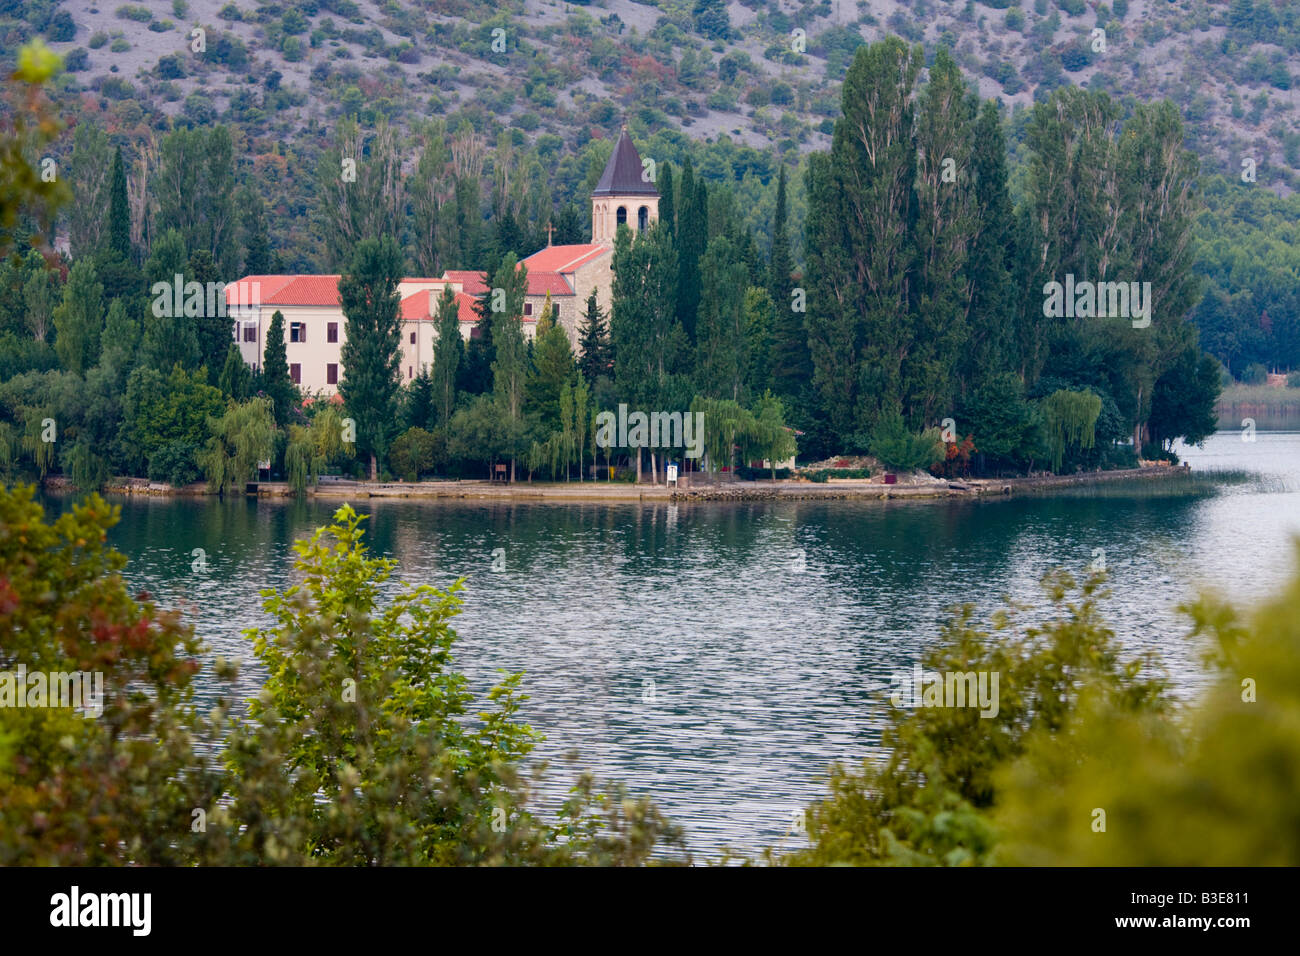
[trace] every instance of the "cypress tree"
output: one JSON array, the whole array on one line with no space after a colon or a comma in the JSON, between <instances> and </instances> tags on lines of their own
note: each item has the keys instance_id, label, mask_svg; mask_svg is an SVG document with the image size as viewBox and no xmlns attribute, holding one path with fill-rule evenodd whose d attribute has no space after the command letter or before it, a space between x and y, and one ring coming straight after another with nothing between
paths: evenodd
<instances>
[{"instance_id":1,"label":"cypress tree","mask_svg":"<svg viewBox=\"0 0 1300 956\"><path fill-rule=\"evenodd\" d=\"M797 310L793 295L793 266L788 233L787 183L785 167L783 163L779 173L773 228L773 245L769 264L767 285L774 308L774 320L771 334L770 373L771 386L776 396L789 400L800 394L812 379L812 368L804 312Z\"/></svg>"},{"instance_id":2,"label":"cypress tree","mask_svg":"<svg viewBox=\"0 0 1300 956\"><path fill-rule=\"evenodd\" d=\"M434 345L432 375L433 397L436 414L436 424L440 427L446 427L455 408L458 374L464 362L465 350L459 322L459 305L450 287L445 287L439 300L436 327L437 337Z\"/></svg>"},{"instance_id":3,"label":"cypress tree","mask_svg":"<svg viewBox=\"0 0 1300 956\"><path fill-rule=\"evenodd\" d=\"M676 225L676 216L674 182L673 170L670 163L666 162L660 167L659 179L660 183L660 198L658 219L669 236L675 237Z\"/></svg>"},{"instance_id":4,"label":"cypress tree","mask_svg":"<svg viewBox=\"0 0 1300 956\"><path fill-rule=\"evenodd\" d=\"M115 151L111 173L110 190L108 248L111 253L129 261L132 254L130 231L131 224L127 191L127 184L121 150L119 146Z\"/></svg>"},{"instance_id":5,"label":"cypress tree","mask_svg":"<svg viewBox=\"0 0 1300 956\"><path fill-rule=\"evenodd\" d=\"M264 350L262 373L262 388L272 400L274 414L277 424L286 425L295 396L295 387L290 377L287 356L284 317L278 309L273 314L268 327L266 343Z\"/></svg>"}]
</instances>

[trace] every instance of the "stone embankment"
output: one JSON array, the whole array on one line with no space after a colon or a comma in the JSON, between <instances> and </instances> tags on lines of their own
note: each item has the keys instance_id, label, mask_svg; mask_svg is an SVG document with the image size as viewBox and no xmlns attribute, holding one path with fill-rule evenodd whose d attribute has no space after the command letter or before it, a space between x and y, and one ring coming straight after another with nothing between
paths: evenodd
<instances>
[{"instance_id":1,"label":"stone embankment","mask_svg":"<svg viewBox=\"0 0 1300 956\"><path fill-rule=\"evenodd\" d=\"M881 479L832 479L822 483L803 480L736 482L712 482L695 478L672 486L593 481L558 483L497 483L486 481L443 481L374 483L326 478L306 493L314 498L347 500L370 498L510 500L561 502L626 501L704 501L925 499L1014 495L1079 486L1135 480L1157 480L1188 473L1188 467L1161 464L1121 470L1086 472L1069 475L1038 475L1017 478L942 480L924 477L898 484L884 484ZM179 488L145 479L119 478L109 481L104 490L111 493L154 496L198 496L210 494L203 482ZM286 482L249 482L244 493L261 497L286 497L294 493ZM46 482L51 491L67 486L67 481L56 477Z\"/></svg>"}]
</instances>

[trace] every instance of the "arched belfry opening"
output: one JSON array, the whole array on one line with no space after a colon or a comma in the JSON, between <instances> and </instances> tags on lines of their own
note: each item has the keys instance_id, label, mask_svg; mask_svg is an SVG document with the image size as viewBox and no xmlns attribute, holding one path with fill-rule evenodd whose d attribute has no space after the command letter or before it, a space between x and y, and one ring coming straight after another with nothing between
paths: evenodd
<instances>
[{"instance_id":1,"label":"arched belfry opening","mask_svg":"<svg viewBox=\"0 0 1300 956\"><path fill-rule=\"evenodd\" d=\"M646 174L647 166L642 160L624 126L592 196L592 242L613 244L619 226L625 225L637 232L644 232L658 217L659 193L655 184ZM615 212L614 216L609 215L612 206ZM636 210L634 215L629 215L629 210Z\"/></svg>"}]
</instances>

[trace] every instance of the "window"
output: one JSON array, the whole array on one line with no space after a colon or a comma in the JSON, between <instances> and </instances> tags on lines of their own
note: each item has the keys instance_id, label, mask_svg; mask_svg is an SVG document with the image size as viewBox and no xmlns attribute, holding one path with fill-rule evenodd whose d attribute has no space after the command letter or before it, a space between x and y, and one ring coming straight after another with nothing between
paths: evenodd
<instances>
[{"instance_id":1,"label":"window","mask_svg":"<svg viewBox=\"0 0 1300 956\"><path fill-rule=\"evenodd\" d=\"M245 323L243 330L243 342L257 342L257 327L256 323Z\"/></svg>"},{"instance_id":2,"label":"window","mask_svg":"<svg viewBox=\"0 0 1300 956\"><path fill-rule=\"evenodd\" d=\"M327 384L337 384L338 380L338 363L329 363L327 366Z\"/></svg>"},{"instance_id":3,"label":"window","mask_svg":"<svg viewBox=\"0 0 1300 956\"><path fill-rule=\"evenodd\" d=\"M409 336L409 341L413 346L416 342L416 332L411 332Z\"/></svg>"},{"instance_id":4,"label":"window","mask_svg":"<svg viewBox=\"0 0 1300 956\"><path fill-rule=\"evenodd\" d=\"M413 377L413 368L412 366L408 366L408 379L414 378Z\"/></svg>"},{"instance_id":5,"label":"window","mask_svg":"<svg viewBox=\"0 0 1300 956\"><path fill-rule=\"evenodd\" d=\"M533 313L533 307L532 303L527 303L527 301L524 305L524 316L531 316Z\"/></svg>"},{"instance_id":6,"label":"window","mask_svg":"<svg viewBox=\"0 0 1300 956\"><path fill-rule=\"evenodd\" d=\"M628 219L626 206L618 206L616 214L616 225L625 225Z\"/></svg>"},{"instance_id":7,"label":"window","mask_svg":"<svg viewBox=\"0 0 1300 956\"><path fill-rule=\"evenodd\" d=\"M338 343L338 322L329 322L327 325L327 342L332 343Z\"/></svg>"},{"instance_id":8,"label":"window","mask_svg":"<svg viewBox=\"0 0 1300 956\"><path fill-rule=\"evenodd\" d=\"M297 343L301 343L305 342L305 323L299 322L292 322L290 325L290 342Z\"/></svg>"},{"instance_id":9,"label":"window","mask_svg":"<svg viewBox=\"0 0 1300 956\"><path fill-rule=\"evenodd\" d=\"M638 232L646 232L649 222L649 216L648 207L642 205L638 211Z\"/></svg>"},{"instance_id":10,"label":"window","mask_svg":"<svg viewBox=\"0 0 1300 956\"><path fill-rule=\"evenodd\" d=\"M294 384L301 384L301 365L297 363L290 364L290 375L291 379Z\"/></svg>"}]
</instances>

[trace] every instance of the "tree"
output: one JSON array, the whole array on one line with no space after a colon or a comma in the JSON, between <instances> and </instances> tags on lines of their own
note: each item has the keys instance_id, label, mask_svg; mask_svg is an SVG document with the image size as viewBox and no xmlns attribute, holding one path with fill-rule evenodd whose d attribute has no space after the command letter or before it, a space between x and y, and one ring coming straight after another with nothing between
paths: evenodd
<instances>
[{"instance_id":1,"label":"tree","mask_svg":"<svg viewBox=\"0 0 1300 956\"><path fill-rule=\"evenodd\" d=\"M521 266L517 267L515 255L509 252L502 260L493 276L490 290L492 339L496 357L492 364L494 396L500 407L511 461L510 480L515 481L516 459L524 449L524 394L529 372L529 364L522 324L523 308L527 287L527 270Z\"/></svg>"},{"instance_id":2,"label":"tree","mask_svg":"<svg viewBox=\"0 0 1300 956\"><path fill-rule=\"evenodd\" d=\"M272 315L268 328L261 372L261 389L271 401L275 422L282 426L288 423L292 410L297 405L297 388L291 379L287 359L286 333L283 314L277 309Z\"/></svg>"},{"instance_id":3,"label":"tree","mask_svg":"<svg viewBox=\"0 0 1300 956\"><path fill-rule=\"evenodd\" d=\"M696 367L696 383L700 393L708 397L740 401L747 386L750 357L744 303L747 286L747 270L739 258L734 244L725 236L719 236L710 242L699 268L703 283L698 311Z\"/></svg>"},{"instance_id":4,"label":"tree","mask_svg":"<svg viewBox=\"0 0 1300 956\"><path fill-rule=\"evenodd\" d=\"M695 178L692 165L688 156L677 184L675 231L669 241L675 247L678 272L676 284L677 306L677 319L692 345L695 340L695 328L700 297L700 274L699 261L705 252L708 240L708 211L706 195Z\"/></svg>"},{"instance_id":5,"label":"tree","mask_svg":"<svg viewBox=\"0 0 1300 956\"><path fill-rule=\"evenodd\" d=\"M232 405L220 418L209 416L207 424L211 436L198 456L198 462L206 477L210 489L224 496L257 477L259 461L273 459L275 426L271 401L263 397Z\"/></svg>"},{"instance_id":6,"label":"tree","mask_svg":"<svg viewBox=\"0 0 1300 956\"><path fill-rule=\"evenodd\" d=\"M676 294L677 260L671 237L656 224L645 233L634 236L629 230L620 229L616 240L613 265L611 336L615 357L615 384L618 395L636 411L681 407L682 394L672 386L687 350L686 336L677 318L678 298ZM636 450L637 479L640 479L642 452L640 446Z\"/></svg>"},{"instance_id":7,"label":"tree","mask_svg":"<svg viewBox=\"0 0 1300 956\"><path fill-rule=\"evenodd\" d=\"M241 225L245 253L242 271L245 275L260 275L271 274L274 270L269 238L265 207L260 195L246 186L240 193L240 207L244 210Z\"/></svg>"},{"instance_id":8,"label":"tree","mask_svg":"<svg viewBox=\"0 0 1300 956\"><path fill-rule=\"evenodd\" d=\"M109 219L109 185L121 150L110 155L108 136L98 124L88 121L77 122L73 135L73 144L69 175L73 197L68 210L69 244L73 261L99 252Z\"/></svg>"},{"instance_id":9,"label":"tree","mask_svg":"<svg viewBox=\"0 0 1300 956\"><path fill-rule=\"evenodd\" d=\"M1199 444L1218 429L1217 402L1222 389L1218 363L1212 357L1196 348L1190 348L1155 381L1152 397L1152 405L1148 425L1152 441L1166 448L1178 437L1190 444Z\"/></svg>"},{"instance_id":10,"label":"tree","mask_svg":"<svg viewBox=\"0 0 1300 956\"><path fill-rule=\"evenodd\" d=\"M198 343L200 363L208 369L210 383L215 385L233 339L234 325L233 320L227 313L224 296L219 296L211 309L205 293L204 303L197 316L191 317L187 307L186 318L192 318ZM197 282L205 291L213 284L220 285L216 265L207 249L198 249L190 255L187 269L188 281Z\"/></svg>"},{"instance_id":11,"label":"tree","mask_svg":"<svg viewBox=\"0 0 1300 956\"><path fill-rule=\"evenodd\" d=\"M99 358L101 334L104 320L103 289L97 278L95 270L90 260L81 260L74 264L69 274L62 301L52 314L56 335L55 348L64 369L81 374L96 364Z\"/></svg>"},{"instance_id":12,"label":"tree","mask_svg":"<svg viewBox=\"0 0 1300 956\"><path fill-rule=\"evenodd\" d=\"M911 674L895 677L884 741L891 749L886 761L833 769L826 797L812 806L807 817L811 848L784 857L783 862L807 865L986 865L997 861L999 828L994 824L1002 791L1001 772L1031 747L1038 734L1053 734L1080 759L1084 754L1064 728L1096 701L1131 719L1145 715L1166 719L1169 708L1159 676L1148 676L1144 660L1123 661L1115 637L1099 616L1101 576L1079 583L1062 571L1045 576L1042 587L1050 604L1049 621L1028 623L1014 607L999 613L987 629L975 624L973 604L963 605L947 620L940 643L921 657L922 675L997 674L997 692L991 693L991 677L983 690L989 706L917 706L940 686L918 687ZM1059 826L1059 786L1040 781L1038 794L1052 794L1052 811L1040 810ZM1080 830L1091 836L1086 810Z\"/></svg>"},{"instance_id":13,"label":"tree","mask_svg":"<svg viewBox=\"0 0 1300 956\"><path fill-rule=\"evenodd\" d=\"M546 307L538 324L535 339L533 369L527 385L528 404L544 426L554 429L560 426L560 392L566 385L572 386L577 370L567 332L553 320L551 310Z\"/></svg>"},{"instance_id":14,"label":"tree","mask_svg":"<svg viewBox=\"0 0 1300 956\"><path fill-rule=\"evenodd\" d=\"M331 268L355 263L354 251L362 240L400 235L405 201L396 129L381 117L369 142L354 117L338 123L335 145L322 154L317 171L318 219L323 230L327 262Z\"/></svg>"},{"instance_id":15,"label":"tree","mask_svg":"<svg viewBox=\"0 0 1300 956\"><path fill-rule=\"evenodd\" d=\"M95 675L104 681L99 719L86 719L70 708L0 706L0 764L6 781L0 789L0 859L10 865L178 865L185 860L190 808L212 806L219 789L192 749L194 739L211 739L193 703L193 678L200 668L200 643L178 614L163 611L149 601L134 599L122 572L127 560L106 543L120 511L93 493L48 522L31 486L0 487L0 527L24 529L22 535L9 535L0 550L0 575L7 599L0 603L0 629L5 635L0 664L8 672L20 661L31 672Z\"/></svg>"},{"instance_id":16,"label":"tree","mask_svg":"<svg viewBox=\"0 0 1300 956\"><path fill-rule=\"evenodd\" d=\"M732 32L725 0L695 0L692 14L696 32L712 40L727 40Z\"/></svg>"},{"instance_id":17,"label":"tree","mask_svg":"<svg viewBox=\"0 0 1300 956\"><path fill-rule=\"evenodd\" d=\"M613 368L608 326L605 316L599 305L594 288L589 294L579 332L579 342L580 356L578 360L579 369L588 382L594 383L598 378L609 375Z\"/></svg>"},{"instance_id":18,"label":"tree","mask_svg":"<svg viewBox=\"0 0 1300 956\"><path fill-rule=\"evenodd\" d=\"M432 390L437 426L446 429L456 405L458 375L465 358L465 348L460 329L459 304L449 286L445 287L438 303L432 373Z\"/></svg>"},{"instance_id":19,"label":"tree","mask_svg":"<svg viewBox=\"0 0 1300 956\"><path fill-rule=\"evenodd\" d=\"M237 402L241 402L250 397L252 388L252 376L247 364L244 360L239 346L232 341L228 346L226 355L220 371L217 384L223 394Z\"/></svg>"},{"instance_id":20,"label":"tree","mask_svg":"<svg viewBox=\"0 0 1300 956\"><path fill-rule=\"evenodd\" d=\"M415 428L428 429L435 426L436 411L433 380L426 365L420 371L406 388L403 404L402 420L407 429Z\"/></svg>"},{"instance_id":21,"label":"tree","mask_svg":"<svg viewBox=\"0 0 1300 956\"><path fill-rule=\"evenodd\" d=\"M975 100L948 49L940 46L916 107L916 222L914 227L916 260L914 324L902 369L903 406L914 425L929 424L951 411L957 386L955 369L969 339L967 324L969 285L966 273L968 254L977 229L975 199L970 171Z\"/></svg>"},{"instance_id":22,"label":"tree","mask_svg":"<svg viewBox=\"0 0 1300 956\"><path fill-rule=\"evenodd\" d=\"M768 274L768 288L774 308L770 350L771 387L777 395L788 399L800 395L812 378L812 364L808 343L808 333L804 323L805 312L797 307L793 295L793 263L789 245L788 226L786 171L783 163L779 175L773 229L773 242Z\"/></svg>"},{"instance_id":23,"label":"tree","mask_svg":"<svg viewBox=\"0 0 1300 956\"><path fill-rule=\"evenodd\" d=\"M120 147L115 150L110 177L109 188L107 251L111 254L124 260L129 260L132 255L130 212L127 197L127 188L125 170Z\"/></svg>"},{"instance_id":24,"label":"tree","mask_svg":"<svg viewBox=\"0 0 1300 956\"><path fill-rule=\"evenodd\" d=\"M396 290L402 277L402 254L390 234L380 239L363 239L357 244L350 272L339 280L339 296L346 320L345 339L341 352L343 371L339 387L349 413L356 421L358 451L370 455L370 480L378 480L378 460L387 457L388 444L396 421L396 406L401 354L400 298Z\"/></svg>"},{"instance_id":25,"label":"tree","mask_svg":"<svg viewBox=\"0 0 1300 956\"><path fill-rule=\"evenodd\" d=\"M905 359L913 343L915 321L909 280L914 276L916 203L916 154L913 139L913 88L922 63L921 52L892 37L858 50L843 85L843 116L836 124L830 156L810 156L807 187L808 329L815 383L833 431L842 442L852 441L887 411L903 412L903 397L910 392L904 379Z\"/></svg>"}]
</instances>

